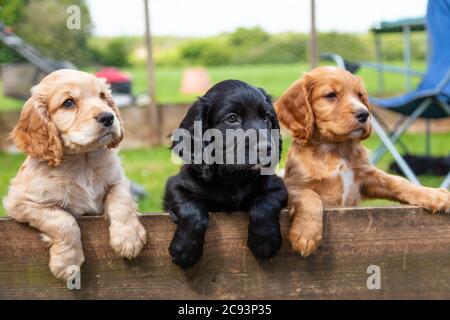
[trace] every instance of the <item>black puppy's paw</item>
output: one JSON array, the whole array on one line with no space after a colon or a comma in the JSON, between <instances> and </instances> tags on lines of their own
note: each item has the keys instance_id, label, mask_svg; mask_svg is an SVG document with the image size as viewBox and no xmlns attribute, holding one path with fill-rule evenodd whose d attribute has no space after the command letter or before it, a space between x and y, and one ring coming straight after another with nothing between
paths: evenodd
<instances>
[{"instance_id":1,"label":"black puppy's paw","mask_svg":"<svg viewBox=\"0 0 450 320\"><path fill-rule=\"evenodd\" d=\"M170 246L169 251L172 257L172 261L184 270L191 268L201 257L203 252L203 239L191 239L182 241L178 241L174 237Z\"/></svg>"},{"instance_id":2,"label":"black puppy's paw","mask_svg":"<svg viewBox=\"0 0 450 320\"><path fill-rule=\"evenodd\" d=\"M280 248L282 244L282 239L280 230L279 226L272 226L269 228L255 228L249 227L248 239L247 244L250 249L257 258L262 259L268 259L274 256Z\"/></svg>"}]
</instances>

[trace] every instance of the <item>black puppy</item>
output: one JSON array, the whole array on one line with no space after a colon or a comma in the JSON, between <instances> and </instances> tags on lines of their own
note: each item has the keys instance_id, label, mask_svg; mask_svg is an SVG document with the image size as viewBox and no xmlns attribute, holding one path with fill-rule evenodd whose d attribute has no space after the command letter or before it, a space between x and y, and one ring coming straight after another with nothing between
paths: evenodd
<instances>
[{"instance_id":1,"label":"black puppy","mask_svg":"<svg viewBox=\"0 0 450 320\"><path fill-rule=\"evenodd\" d=\"M208 212L249 211L248 239L247 244L255 256L262 259L274 256L282 244L279 222L279 215L287 200L287 193L282 179L275 175L262 175L260 169L263 165L249 163L249 146L246 140L246 162L238 164L220 163L207 164L203 161L183 165L179 173L167 181L164 199L164 209L172 215L178 226L169 249L175 263L186 270L193 265L201 258L208 219ZM194 131L194 122L201 121L203 133L207 129L216 129L225 136L227 129L242 130L254 129L279 130L279 125L270 98L263 90L237 80L226 80L215 85L192 105L179 127L192 135ZM279 149L277 163L281 152L281 137L276 140ZM259 142L256 146L257 154L261 145ZM203 149L208 145L202 142ZM172 148L179 144L175 141ZM272 152L269 144L268 153Z\"/></svg>"}]
</instances>

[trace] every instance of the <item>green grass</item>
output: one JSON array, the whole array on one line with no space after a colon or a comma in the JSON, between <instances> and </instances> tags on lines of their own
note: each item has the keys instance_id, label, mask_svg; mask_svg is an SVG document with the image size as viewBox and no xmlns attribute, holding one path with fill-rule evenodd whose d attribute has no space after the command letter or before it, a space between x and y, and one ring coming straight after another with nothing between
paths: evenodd
<instances>
[{"instance_id":1,"label":"green grass","mask_svg":"<svg viewBox=\"0 0 450 320\"><path fill-rule=\"evenodd\" d=\"M307 63L300 63L296 64L278 64L256 65L222 66L207 68L212 84L227 79L239 79L264 88L272 95L276 97L282 94L286 88L304 72L308 69ZM159 103L189 103L193 101L196 96L190 95L184 95L180 93L180 84L183 71L183 68L156 67L156 98ZM148 91L147 86L147 76L145 67L134 67L124 69L133 76L133 88L134 94L144 93ZM398 93L404 91L404 77L401 75L390 74L386 76L385 87L389 89L381 94L387 95ZM376 72L372 70L364 69L359 74L364 78L367 88L371 94L380 94L377 91L377 79ZM0 111L5 110L20 109L23 103L22 101L5 97L2 95L2 88L0 83ZM413 65L414 69L420 70L424 70L425 66L425 62L415 62ZM402 62L395 62L390 64L401 66ZM88 67L87 71L94 72L94 69Z\"/></svg>"},{"instance_id":2,"label":"green grass","mask_svg":"<svg viewBox=\"0 0 450 320\"><path fill-rule=\"evenodd\" d=\"M3 91L3 86L1 82L0 83L0 111L20 110L22 108L24 101L19 100L17 99L11 98L4 96Z\"/></svg>"},{"instance_id":3,"label":"green grass","mask_svg":"<svg viewBox=\"0 0 450 320\"><path fill-rule=\"evenodd\" d=\"M129 179L144 187L149 194L149 196L139 202L139 207L142 212L158 211L162 211L162 199L166 180L171 176L177 173L179 169L179 165L173 164L171 160L170 151L167 147L157 147L159 148L145 149L127 150L121 152L122 163Z\"/></svg>"},{"instance_id":4,"label":"green grass","mask_svg":"<svg viewBox=\"0 0 450 320\"><path fill-rule=\"evenodd\" d=\"M135 182L143 186L149 193L149 197L139 202L139 209L143 212L162 211L162 199L165 183L168 177L177 173L179 166L172 163L170 152L166 147L158 147L160 148L128 150L121 151L122 164L128 177ZM25 157L21 154L14 154L0 153L0 197L1 199L6 195L8 186L10 180L16 173ZM450 133L443 134L433 134L432 141L432 155L447 155L449 151L448 142L450 139ZM424 136L421 134L405 134L403 141L415 152L420 153L424 148ZM442 179L441 177L427 176L421 176L420 180L424 185L435 187L439 185ZM283 151L281 165L283 168L290 143L290 138L285 138L283 147ZM375 135L365 142L365 146L372 150L378 145L379 140ZM380 162L378 166L386 171L392 158L387 155ZM390 202L382 200L376 200L367 202L362 205L384 205ZM5 215L3 206L0 206L0 216Z\"/></svg>"},{"instance_id":5,"label":"green grass","mask_svg":"<svg viewBox=\"0 0 450 320\"><path fill-rule=\"evenodd\" d=\"M169 149L162 148L131 150L122 151L121 155L126 173L130 179L145 187L150 196L139 203L140 210L145 212L154 211L161 211L161 201L166 180L178 171L178 166L172 164ZM286 88L304 72L309 68L306 64L272 64L268 65L253 65L210 67L208 71L213 83L229 78L240 79L264 88L275 97L283 93ZM179 89L183 69L178 68L156 68L157 100L161 103L190 103L195 97L180 94ZM24 159L23 155L0 153L0 198L5 197L10 179L14 176ZM133 76L133 89L135 94L147 92L147 77L145 67L125 69ZM437 155L447 155L449 151L448 144L450 133L444 134L434 134L432 140L432 154ZM404 91L404 77L400 75L388 75L385 80L385 87L390 89L384 95L394 94ZM424 147L424 137L420 134L407 134L404 141L414 153L423 153ZM365 69L360 74L365 80L366 86L371 94L377 94L377 72ZM20 109L23 103L22 101L3 97L1 84L0 87L0 111ZM430 186L439 186L440 177L425 176L420 178L422 184ZM370 149L374 149L380 140L374 136L364 143ZM392 158L386 155L379 164L380 168L386 170ZM285 138L282 161L282 165L286 158L290 140ZM414 62L414 68L418 70L424 70L425 62ZM375 200L364 204L386 204L386 201ZM3 206L0 206L0 216L4 214ZM402 65L398 61L395 65ZM91 69L87 71L95 71Z\"/></svg>"},{"instance_id":6,"label":"green grass","mask_svg":"<svg viewBox=\"0 0 450 320\"><path fill-rule=\"evenodd\" d=\"M309 69L308 64L274 64L227 66L209 67L208 72L212 83L216 83L222 80L229 79L238 79L266 89L274 97L280 96L289 86L293 82ZM156 68L156 98L159 103L191 103L196 96L190 95L184 95L180 93L180 86L183 69L179 68L166 68ZM145 68L131 68L125 70L133 76L134 94L147 92L147 77ZM397 74L390 74L385 77L385 87L389 90L383 91L382 95L389 95L398 93L404 91L404 76ZM359 75L362 76L369 91L373 94L382 94L377 91L377 74L374 70L362 69ZM417 70L424 70L425 66L425 62L415 62L413 67ZM402 62L394 62L393 65L401 66ZM413 84L417 83L418 79L414 80Z\"/></svg>"}]
</instances>

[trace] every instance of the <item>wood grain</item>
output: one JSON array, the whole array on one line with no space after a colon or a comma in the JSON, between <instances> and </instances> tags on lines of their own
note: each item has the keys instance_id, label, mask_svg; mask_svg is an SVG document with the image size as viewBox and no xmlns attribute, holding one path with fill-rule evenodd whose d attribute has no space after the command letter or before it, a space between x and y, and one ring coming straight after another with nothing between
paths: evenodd
<instances>
[{"instance_id":1,"label":"wood grain","mask_svg":"<svg viewBox=\"0 0 450 320\"><path fill-rule=\"evenodd\" d=\"M431 215L418 207L332 209L325 212L324 219L325 228L323 244L317 252L305 259L292 252L286 238L289 222L285 211L281 218L284 241L283 247L275 258L267 261L257 261L246 246L248 220L246 213L211 213L203 257L195 267L185 272L172 263L167 249L173 234L175 225L166 214L150 214L142 216L142 220L149 234L149 243L138 259L128 261L117 257L110 248L106 220L102 217L85 217L80 220L84 250L86 261L81 270L81 290L68 290L63 283L52 276L48 268L48 252L37 231L26 225L7 219L0 219L0 299L167 299L411 299L450 298L450 215ZM381 269L381 290L368 290L366 283L369 274L365 271L369 265L378 265Z\"/></svg>"}]
</instances>

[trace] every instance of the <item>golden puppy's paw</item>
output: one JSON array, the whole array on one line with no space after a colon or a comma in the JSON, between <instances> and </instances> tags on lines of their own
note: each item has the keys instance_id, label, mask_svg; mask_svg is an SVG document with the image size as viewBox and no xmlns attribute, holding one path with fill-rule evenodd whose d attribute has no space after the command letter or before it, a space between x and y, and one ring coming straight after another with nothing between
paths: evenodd
<instances>
[{"instance_id":1,"label":"golden puppy's paw","mask_svg":"<svg viewBox=\"0 0 450 320\"><path fill-rule=\"evenodd\" d=\"M125 224L119 223L111 223L109 230L110 230L110 243L111 247L116 254L122 257L130 259L134 258L140 253L147 241L147 235L146 231L142 225L137 218L130 221Z\"/></svg>"},{"instance_id":2,"label":"golden puppy's paw","mask_svg":"<svg viewBox=\"0 0 450 320\"><path fill-rule=\"evenodd\" d=\"M81 248L65 248L65 249L60 246L52 245L50 252L50 259L49 266L52 273L56 278L61 279L65 281L73 274L74 270L79 270L81 266L85 260L83 252Z\"/></svg>"},{"instance_id":3,"label":"golden puppy's paw","mask_svg":"<svg viewBox=\"0 0 450 320\"><path fill-rule=\"evenodd\" d=\"M293 250L299 253L304 257L308 256L316 250L320 244L322 239L322 232L323 227L322 222L318 221L310 221L307 223L297 224L292 226L289 235L290 240Z\"/></svg>"},{"instance_id":4,"label":"golden puppy's paw","mask_svg":"<svg viewBox=\"0 0 450 320\"><path fill-rule=\"evenodd\" d=\"M429 210L433 213L442 212L446 213L450 213L450 192L443 188L433 189L435 188L423 188L417 204Z\"/></svg>"}]
</instances>

